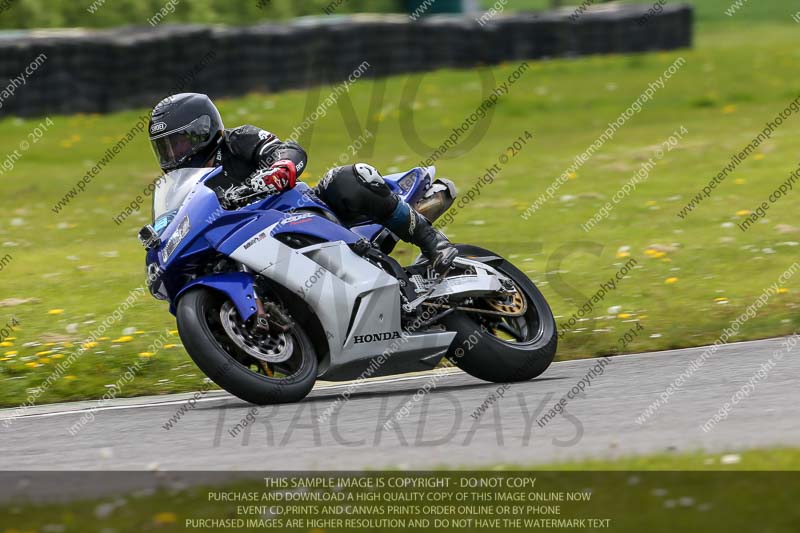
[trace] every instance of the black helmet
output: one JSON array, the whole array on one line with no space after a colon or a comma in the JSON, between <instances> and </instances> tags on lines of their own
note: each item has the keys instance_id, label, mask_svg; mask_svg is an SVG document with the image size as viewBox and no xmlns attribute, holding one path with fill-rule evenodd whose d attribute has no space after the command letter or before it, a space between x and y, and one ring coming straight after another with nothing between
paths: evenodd
<instances>
[{"instance_id":1,"label":"black helmet","mask_svg":"<svg viewBox=\"0 0 800 533\"><path fill-rule=\"evenodd\" d=\"M207 95L194 93L181 93L167 98L158 103L152 111L149 127L150 142L161 167L165 172L181 168L191 168L204 166L222 139L224 128L220 113Z\"/></svg>"}]
</instances>

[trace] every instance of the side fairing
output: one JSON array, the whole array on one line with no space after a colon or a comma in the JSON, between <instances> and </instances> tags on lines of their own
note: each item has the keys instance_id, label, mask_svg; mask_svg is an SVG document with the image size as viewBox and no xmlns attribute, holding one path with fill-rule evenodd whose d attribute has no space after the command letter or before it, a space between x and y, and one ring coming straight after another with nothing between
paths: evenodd
<instances>
[{"instance_id":1,"label":"side fairing","mask_svg":"<svg viewBox=\"0 0 800 533\"><path fill-rule=\"evenodd\" d=\"M231 257L290 290L309 305L317 315L328 339L332 364L339 364L379 353L389 348L392 340L401 337L400 294L397 280L358 256L342 241L325 243L297 250L283 244L272 236L274 228L270 228L263 238L258 235L232 252Z\"/></svg>"}]
</instances>

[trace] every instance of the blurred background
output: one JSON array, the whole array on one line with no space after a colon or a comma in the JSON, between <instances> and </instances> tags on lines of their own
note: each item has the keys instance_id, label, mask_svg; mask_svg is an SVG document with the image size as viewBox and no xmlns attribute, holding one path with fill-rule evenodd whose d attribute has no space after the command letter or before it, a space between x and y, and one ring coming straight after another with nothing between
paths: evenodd
<instances>
[{"instance_id":1,"label":"blurred background","mask_svg":"<svg viewBox=\"0 0 800 533\"><path fill-rule=\"evenodd\" d=\"M496 179L445 228L451 239L492 248L520 266L546 294L561 324L631 258L637 265L593 313L566 334L559 348L560 360L708 344L796 260L800 225L794 218L800 201L790 193L745 232L737 227L797 167L800 121L791 117L686 218L677 213L799 93L796 6L792 1L700 0L690 2L452 1L337 0L325 1L0 0L0 316L0 404L15 407L46 379L65 356L82 346L87 352L38 398L38 403L99 398L113 378L135 361L144 361L142 371L120 394L128 396L198 390L204 379L174 335L162 350L151 345L165 331L174 332L174 320L163 303L142 297L96 342L85 338L144 282L143 254L135 233L150 220L149 198L137 201L159 170L141 125L157 100L182 89L207 93L216 99L228 127L251 123L286 138L325 102L364 60L369 64L357 81L302 130L299 139L311 156L303 179L313 184L334 164L367 160L386 173L409 169L430 156L497 86L508 89L471 134L436 162L439 173L468 191L502 154L516 154ZM789 334L798 327L796 283L790 281L734 338L738 340ZM659 159L646 178L589 232L582 227L648 160ZM589 160L573 168L576 158L637 101L642 104ZM533 213L530 208L562 174L569 179ZM618 339L639 322L645 330L624 347ZM528 131L535 139L517 151L509 147ZM415 251L401 247L398 258L411 261ZM645 101L643 92L658 86Z\"/></svg>"},{"instance_id":2,"label":"blurred background","mask_svg":"<svg viewBox=\"0 0 800 533\"><path fill-rule=\"evenodd\" d=\"M256 0L236 3L219 0L201 0L176 3L172 22L191 23L244 25L273 20L286 20L294 17L326 15L326 8L334 7L337 14L360 13L410 13L425 3L424 0L346 0L332 2L328 0L306 0L297 2L289 0ZM95 13L88 13L87 8L93 7L91 2L69 2L65 0L12 0L15 9L0 21L0 27L12 29L22 28L89 27L98 28L134 24L138 21L145 21L166 4L160 0L124 0L93 3L96 9ZM425 11L430 14L474 11L484 7L490 7L495 3L476 0L438 0L429 4ZM519 9L544 9L574 3L555 0L511 0L505 4Z\"/></svg>"},{"instance_id":3,"label":"blurred background","mask_svg":"<svg viewBox=\"0 0 800 533\"><path fill-rule=\"evenodd\" d=\"M326 15L325 9L332 5L339 14L372 12L377 13L410 13L425 2L421 0L344 0L338 3L327 0L307 0L294 2L289 0L257 0L233 3L222 0L197 0L177 3L171 18L172 22L243 25L279 19L284 20L294 17ZM10 29L28 28L87 27L97 28L144 23L166 4L160 0L112 0L92 2L70 2L66 0L6 0L0 6L8 5L0 22L0 27ZM429 4L426 13L431 14L490 9L496 4L510 10L539 11L558 7L580 6L581 2L574 0L509 0L503 3L486 0L438 0ZM741 2L748 7L742 10L742 17L748 20L777 20L780 11L793 8L777 0L766 2ZM696 0L683 3L692 4L697 11L699 22L724 22L724 12L735 1L717 0ZM598 0L585 5L595 5L608 2L608 0ZM86 10L94 5L96 10L93 14Z\"/></svg>"}]
</instances>

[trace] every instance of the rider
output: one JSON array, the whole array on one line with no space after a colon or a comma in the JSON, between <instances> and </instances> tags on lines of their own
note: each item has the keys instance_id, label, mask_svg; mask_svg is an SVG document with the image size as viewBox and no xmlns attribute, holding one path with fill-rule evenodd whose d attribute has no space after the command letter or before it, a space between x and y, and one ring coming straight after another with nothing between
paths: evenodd
<instances>
[{"instance_id":1,"label":"rider","mask_svg":"<svg viewBox=\"0 0 800 533\"><path fill-rule=\"evenodd\" d=\"M214 185L224 189L245 183L258 192L277 194L294 187L307 164L307 155L304 149L294 142L283 142L272 133L248 124L234 129L225 129L219 112L207 95L194 93L183 93L168 97L157 104L152 112L149 126L150 140L162 170L167 172L182 168L222 167L222 174L214 179ZM390 189L379 172L370 165L361 163L330 169L314 190L345 225L366 218L385 226L403 240L418 246L437 272L444 272L450 267L458 252L445 236L433 228L430 222Z\"/></svg>"}]
</instances>

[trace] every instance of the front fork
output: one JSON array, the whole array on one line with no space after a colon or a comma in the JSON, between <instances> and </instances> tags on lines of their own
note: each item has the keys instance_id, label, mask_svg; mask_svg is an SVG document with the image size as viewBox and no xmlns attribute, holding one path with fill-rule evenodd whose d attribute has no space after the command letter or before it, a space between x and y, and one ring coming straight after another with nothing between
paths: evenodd
<instances>
[{"instance_id":1,"label":"front fork","mask_svg":"<svg viewBox=\"0 0 800 533\"><path fill-rule=\"evenodd\" d=\"M264 302L258 291L258 286L254 284L256 312L254 316L254 327L264 333L276 332L279 333L286 333L292 328L293 322L286 312L276 303L271 301ZM255 272L244 264L239 264L239 271L251 275L255 281L256 277Z\"/></svg>"}]
</instances>

